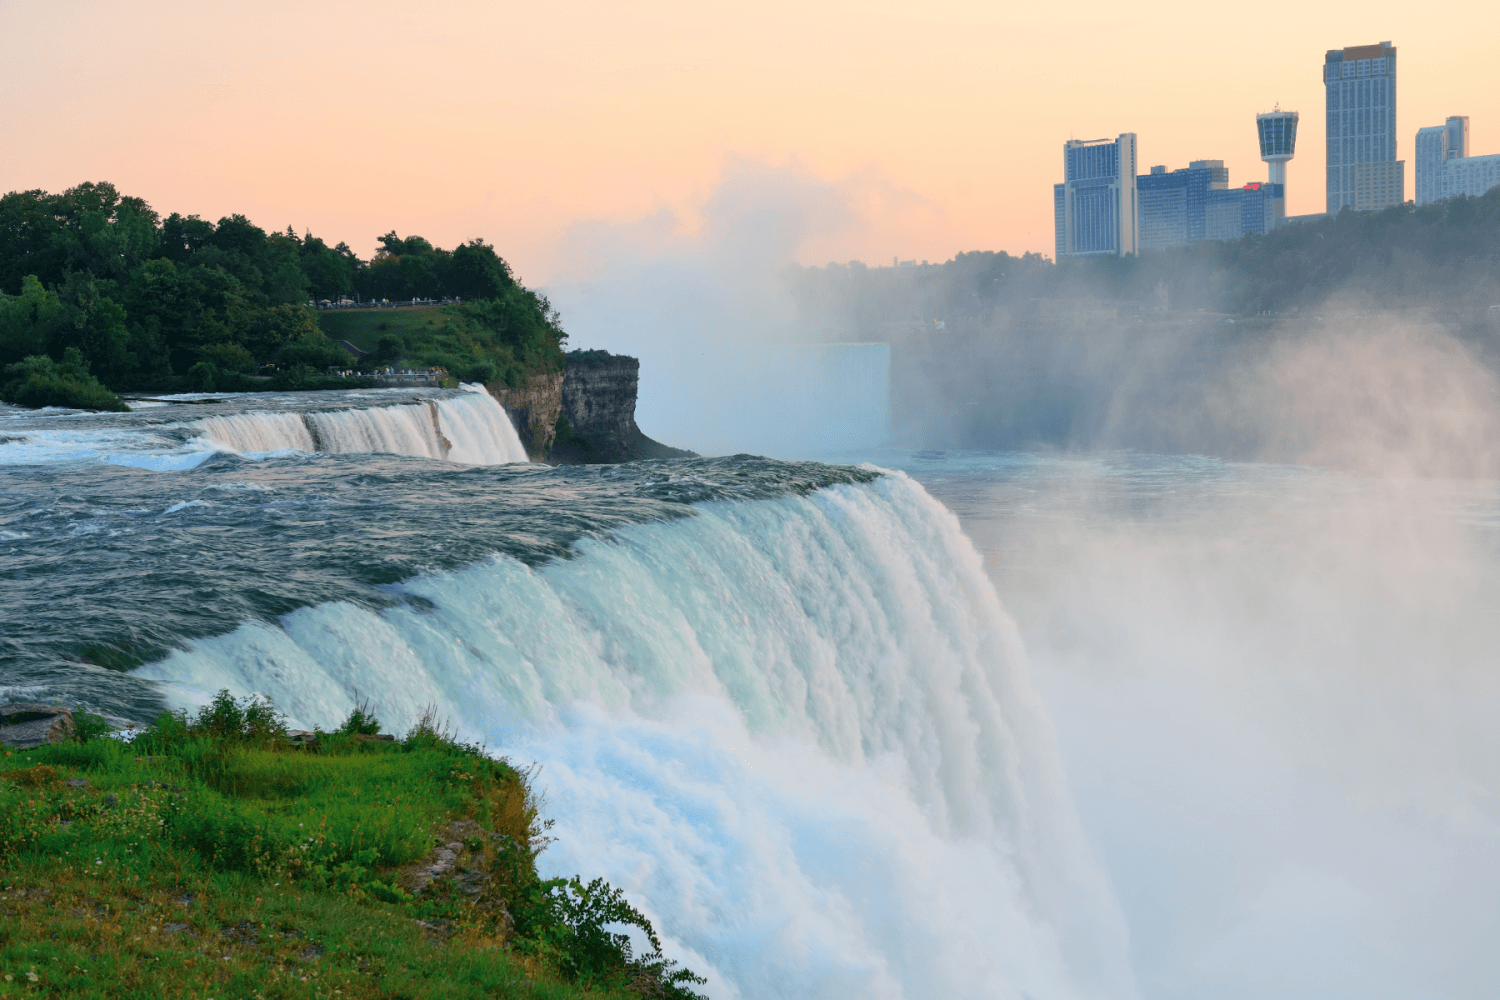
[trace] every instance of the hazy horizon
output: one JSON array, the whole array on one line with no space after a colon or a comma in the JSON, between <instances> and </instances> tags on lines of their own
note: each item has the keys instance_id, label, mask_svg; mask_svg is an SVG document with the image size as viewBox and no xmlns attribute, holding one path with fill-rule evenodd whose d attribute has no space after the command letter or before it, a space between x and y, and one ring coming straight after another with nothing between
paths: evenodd
<instances>
[{"instance_id":1,"label":"hazy horizon","mask_svg":"<svg viewBox=\"0 0 1500 1000\"><path fill-rule=\"evenodd\" d=\"M1471 117L1477 154L1499 151L1500 91L1486 84L1483 32L1452 32L1451 24L1486 17L1477 2L1438 20L1394 3L1364 4L1360 18L1277 3L1247 11L1173 5L1121 17L1112 8L1014 13L975 3L928 4L921 12L867 5L624 8L591 4L524 5L490 12L437 4L411 11L392 4L258 7L253 14L174 3L127 11L98 3L59 7L0 2L0 31L36 43L13 47L0 74L9 95L0 189L58 189L104 179L164 210L213 218L240 211L265 228L307 230L368 255L386 230L418 234L445 246L477 236L494 243L528 284L550 284L577 268L569 253L580 226L649 224L666 218L677 235L694 235L726 174L748 163L802 177L838 193L845 210L786 247L787 262L943 260L970 249L1052 252L1051 184L1060 179L1060 148L1066 139L1138 133L1142 166L1223 158L1236 185L1263 178L1251 119L1276 104L1302 113L1297 157L1290 163L1288 214L1322 210L1321 62L1325 49L1392 40L1400 52L1398 143L1412 193L1413 135L1455 113Z\"/></svg>"}]
</instances>

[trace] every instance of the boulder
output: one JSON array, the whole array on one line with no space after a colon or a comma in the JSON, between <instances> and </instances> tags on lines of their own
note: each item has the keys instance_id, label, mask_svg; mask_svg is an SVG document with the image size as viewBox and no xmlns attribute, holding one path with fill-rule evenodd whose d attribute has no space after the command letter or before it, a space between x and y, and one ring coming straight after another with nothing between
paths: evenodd
<instances>
[{"instance_id":1,"label":"boulder","mask_svg":"<svg viewBox=\"0 0 1500 1000\"><path fill-rule=\"evenodd\" d=\"M14 749L31 749L45 744L63 742L75 733L71 709L37 703L13 703L0 708L0 744Z\"/></svg>"}]
</instances>

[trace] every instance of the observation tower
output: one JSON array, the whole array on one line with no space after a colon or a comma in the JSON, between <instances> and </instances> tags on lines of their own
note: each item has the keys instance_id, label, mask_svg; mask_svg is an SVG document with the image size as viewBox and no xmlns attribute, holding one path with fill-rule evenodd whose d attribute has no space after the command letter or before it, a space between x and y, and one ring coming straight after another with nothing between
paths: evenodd
<instances>
[{"instance_id":1,"label":"observation tower","mask_svg":"<svg viewBox=\"0 0 1500 1000\"><path fill-rule=\"evenodd\" d=\"M1294 155L1298 117L1298 113L1294 111L1282 111L1278 104L1272 112L1256 115L1261 158L1269 164L1269 183L1283 185L1283 197L1286 180L1286 164Z\"/></svg>"}]
</instances>

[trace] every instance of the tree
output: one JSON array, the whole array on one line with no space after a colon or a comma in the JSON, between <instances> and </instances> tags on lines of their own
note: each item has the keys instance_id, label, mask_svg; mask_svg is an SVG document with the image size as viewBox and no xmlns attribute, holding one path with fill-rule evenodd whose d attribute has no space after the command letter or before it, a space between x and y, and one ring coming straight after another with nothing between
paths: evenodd
<instances>
[{"instance_id":1,"label":"tree","mask_svg":"<svg viewBox=\"0 0 1500 1000\"><path fill-rule=\"evenodd\" d=\"M47 290L36 276L28 275L23 280L19 295L9 296L0 291L0 365L15 363L28 356L46 353L55 341L54 329L64 321L64 309L61 301L56 294Z\"/></svg>"},{"instance_id":2,"label":"tree","mask_svg":"<svg viewBox=\"0 0 1500 1000\"><path fill-rule=\"evenodd\" d=\"M99 282L88 272L70 272L59 291L58 297L63 308L63 322L53 325L49 353L58 356L76 347L91 370L100 377L115 381L130 375L136 367L136 359L130 351L130 335L126 323L126 311L117 301L102 293Z\"/></svg>"},{"instance_id":3,"label":"tree","mask_svg":"<svg viewBox=\"0 0 1500 1000\"><path fill-rule=\"evenodd\" d=\"M510 267L495 251L493 247L478 238L455 247L445 285L447 293L467 300L497 298L515 284Z\"/></svg>"}]
</instances>

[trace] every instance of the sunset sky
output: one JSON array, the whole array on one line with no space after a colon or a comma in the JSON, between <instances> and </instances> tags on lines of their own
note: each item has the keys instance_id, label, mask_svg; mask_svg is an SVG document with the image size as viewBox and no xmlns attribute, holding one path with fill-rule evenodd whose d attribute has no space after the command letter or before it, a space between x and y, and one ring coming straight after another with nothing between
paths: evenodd
<instances>
[{"instance_id":1,"label":"sunset sky","mask_svg":"<svg viewBox=\"0 0 1500 1000\"><path fill-rule=\"evenodd\" d=\"M419 233L444 246L479 235L495 243L527 282L546 283L574 273L569 232L649 219L689 236L728 170L766 177L765 198L793 188L813 200L786 252L800 261L943 259L968 248L1052 253L1050 185L1059 178L1063 141L1138 132L1142 163L1182 167L1191 158L1223 158L1235 185L1266 176L1255 147L1253 116L1277 104L1303 113L1297 158L1289 166L1290 214L1322 210L1322 62L1324 49L1392 40L1400 50L1398 126L1410 197L1414 132L1451 114L1470 115L1477 153L1500 152L1500 92L1492 73L1494 6L1482 2L1443 4L1441 17L1412 2L1207 4L793 3L393 3L325 4L79 3L0 0L3 102L0 189L61 189L84 180L109 180L159 208L215 218L238 210L267 228L309 230L369 255L380 232Z\"/></svg>"}]
</instances>

